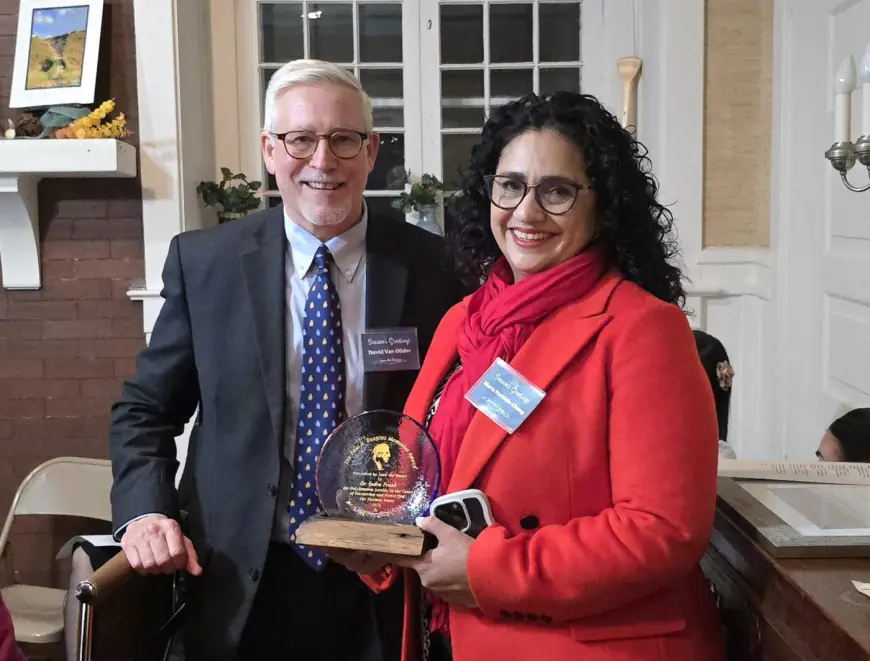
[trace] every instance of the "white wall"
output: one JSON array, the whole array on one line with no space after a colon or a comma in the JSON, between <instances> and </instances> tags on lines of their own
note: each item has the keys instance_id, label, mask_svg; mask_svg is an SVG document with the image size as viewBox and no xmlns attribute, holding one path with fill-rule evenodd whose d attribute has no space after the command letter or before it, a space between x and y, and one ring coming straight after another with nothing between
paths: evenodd
<instances>
[{"instance_id":1,"label":"white wall","mask_svg":"<svg viewBox=\"0 0 870 661\"><path fill-rule=\"evenodd\" d=\"M771 291L772 279L770 250L722 248L704 250L702 240L703 188L704 55L704 5L697 1L646 0L636 3L638 14L639 54L645 60L639 95L639 138L649 149L655 173L660 182L660 200L668 205L675 218L685 271L690 281L687 305L692 325L718 337L724 343L736 373L732 396L728 439L742 458L778 456L771 432L769 373L765 360L765 347L771 340Z\"/></svg>"},{"instance_id":2,"label":"white wall","mask_svg":"<svg viewBox=\"0 0 870 661\"><path fill-rule=\"evenodd\" d=\"M849 193L822 154L833 141L833 79L840 60L849 52L859 60L870 39L870 0L829 0L813 2L802 0L778 0L776 6L772 242L775 253L775 330L777 342L770 355L773 401L774 437L781 454L790 458L809 459L826 427L841 412L854 406L870 406L870 193ZM859 135L860 93L853 96L853 139ZM867 173L857 166L849 176L857 183L867 183Z\"/></svg>"},{"instance_id":3,"label":"white wall","mask_svg":"<svg viewBox=\"0 0 870 661\"><path fill-rule=\"evenodd\" d=\"M207 0L134 0L134 15L138 92L145 270L145 282L127 292L130 299L142 301L144 328L147 342L161 306L162 269L171 239L176 233L206 225L209 219L202 211L195 189L200 180L212 178L214 170L214 138L212 105L211 46L209 29L209 5ZM178 440L178 456L183 465L187 452L189 426Z\"/></svg>"},{"instance_id":4,"label":"white wall","mask_svg":"<svg viewBox=\"0 0 870 661\"><path fill-rule=\"evenodd\" d=\"M859 60L870 39L870 0L777 0L775 9L771 207L771 249L700 248L700 222L686 216L698 203L678 198L674 206L692 286L692 323L722 339L736 371L729 438L741 458L812 459L822 433L834 418L849 408L870 405L870 195L847 192L823 155L833 140L833 75L843 56L850 52ZM666 66L645 66L644 83L647 97L640 109L655 116L642 122L660 130L659 136L641 135L661 161L662 195L668 201L673 180L669 150L678 149L678 169L695 160L694 114L678 106L674 111L674 131L684 135L675 138L655 115L674 87L666 78L680 69ZM668 39L667 20L656 35L654 21L644 20L644 35L663 42ZM677 42L669 48L690 58L693 38L675 33ZM861 94L853 95L853 140L860 134ZM856 167L849 176L859 186L867 182L865 169ZM661 3L642 4L646 17L661 10Z\"/></svg>"},{"instance_id":5,"label":"white wall","mask_svg":"<svg viewBox=\"0 0 870 661\"><path fill-rule=\"evenodd\" d=\"M739 457L749 459L780 457L772 433L770 366L768 347L772 344L773 321L772 314L772 295L773 275L769 249L711 248L701 252L693 274L697 279L692 291L690 306L694 313L691 319L694 327L705 330L720 339L728 352L735 374L732 392L728 439Z\"/></svg>"}]
</instances>

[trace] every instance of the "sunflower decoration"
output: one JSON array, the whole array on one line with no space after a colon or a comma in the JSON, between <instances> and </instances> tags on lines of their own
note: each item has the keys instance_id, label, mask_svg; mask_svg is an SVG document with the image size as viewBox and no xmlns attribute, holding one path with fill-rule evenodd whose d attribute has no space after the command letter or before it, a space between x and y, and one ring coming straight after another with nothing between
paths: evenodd
<instances>
[{"instance_id":1,"label":"sunflower decoration","mask_svg":"<svg viewBox=\"0 0 870 661\"><path fill-rule=\"evenodd\" d=\"M89 114L74 121L65 127L58 129L55 133L55 138L68 139L88 139L111 138L118 139L126 137L130 134L126 127L126 119L124 113L119 113L113 120L105 121L110 114L115 110L115 102L113 98L103 103Z\"/></svg>"}]
</instances>

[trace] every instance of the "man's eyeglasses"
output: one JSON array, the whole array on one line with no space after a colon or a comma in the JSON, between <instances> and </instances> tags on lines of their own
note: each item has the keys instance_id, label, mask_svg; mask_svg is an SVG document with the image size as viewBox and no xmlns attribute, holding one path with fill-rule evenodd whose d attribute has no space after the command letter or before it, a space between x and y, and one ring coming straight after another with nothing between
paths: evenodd
<instances>
[{"instance_id":1,"label":"man's eyeglasses","mask_svg":"<svg viewBox=\"0 0 870 661\"><path fill-rule=\"evenodd\" d=\"M288 155L295 159L304 159L309 158L316 152L320 139L326 139L331 151L337 158L345 160L354 158L361 152L363 144L369 137L369 133L347 130L343 130L328 134L318 134L308 131L291 131L279 134L272 134L278 139L282 141Z\"/></svg>"},{"instance_id":2,"label":"man's eyeglasses","mask_svg":"<svg viewBox=\"0 0 870 661\"><path fill-rule=\"evenodd\" d=\"M544 177L535 184L529 184L517 177L506 175L488 175L484 177L488 197L495 206L505 210L517 209L532 188L536 199L540 207L552 215L563 215L571 210L580 192L592 191L592 186L578 184L559 177Z\"/></svg>"}]
</instances>

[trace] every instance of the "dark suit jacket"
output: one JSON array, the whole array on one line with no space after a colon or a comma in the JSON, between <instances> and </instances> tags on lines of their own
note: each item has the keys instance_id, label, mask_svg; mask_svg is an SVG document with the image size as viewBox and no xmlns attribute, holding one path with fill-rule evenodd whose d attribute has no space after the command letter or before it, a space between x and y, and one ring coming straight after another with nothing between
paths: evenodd
<instances>
[{"instance_id":1,"label":"dark suit jacket","mask_svg":"<svg viewBox=\"0 0 870 661\"><path fill-rule=\"evenodd\" d=\"M285 234L282 208L278 207L210 229L183 233L172 240L163 272L163 304L148 345L139 356L135 375L125 382L119 401L113 406L110 439L114 481L111 497L115 530L136 516L154 512L177 518L181 509L188 513L187 528L206 570L192 588L185 637L187 658L214 661L233 658L264 566L273 526L280 459L284 444L286 336L285 325ZM461 283L448 271L443 240L409 224L383 218L370 218L366 240L367 260L366 327L417 327L422 358L443 315L464 293ZM365 375L364 400L365 409L386 408L401 411L417 372L378 372ZM376 606L384 644L398 655L401 620L401 593L394 600L386 599ZM190 439L189 453L178 492L173 484L177 466L175 440L199 404L199 412Z\"/></svg>"}]
</instances>

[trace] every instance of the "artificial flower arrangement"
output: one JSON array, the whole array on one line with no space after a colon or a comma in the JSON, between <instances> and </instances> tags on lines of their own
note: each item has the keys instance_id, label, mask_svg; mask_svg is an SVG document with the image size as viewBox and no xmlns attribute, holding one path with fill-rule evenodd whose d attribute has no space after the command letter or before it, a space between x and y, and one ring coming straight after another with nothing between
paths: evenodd
<instances>
[{"instance_id":1,"label":"artificial flower arrangement","mask_svg":"<svg viewBox=\"0 0 870 661\"><path fill-rule=\"evenodd\" d=\"M126 119L124 114L120 113L113 119L107 122L105 120L115 109L115 103L114 98L106 101L90 113L75 119L65 126L56 130L54 134L54 138L65 139L93 139L104 138L121 139L129 135L126 125ZM42 123L47 126L43 116Z\"/></svg>"},{"instance_id":2,"label":"artificial flower arrangement","mask_svg":"<svg viewBox=\"0 0 870 661\"><path fill-rule=\"evenodd\" d=\"M25 138L88 139L121 139L130 135L125 115L121 112L113 119L106 121L108 117L117 108L113 98L104 102L94 110L78 106L54 106L49 108L39 117L28 112L15 122L7 119L7 127L3 131L3 135L6 139Z\"/></svg>"}]
</instances>

